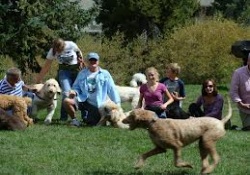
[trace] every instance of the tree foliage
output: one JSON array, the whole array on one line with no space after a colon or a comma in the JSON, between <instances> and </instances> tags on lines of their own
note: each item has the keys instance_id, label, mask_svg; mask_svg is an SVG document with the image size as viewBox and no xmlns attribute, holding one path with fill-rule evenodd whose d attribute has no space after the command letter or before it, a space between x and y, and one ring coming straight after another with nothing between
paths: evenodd
<instances>
[{"instance_id":1,"label":"tree foliage","mask_svg":"<svg viewBox=\"0 0 250 175\"><path fill-rule=\"evenodd\" d=\"M241 23L248 24L249 26L250 22L250 1L248 0L216 0L213 6L214 11L218 11L218 12L222 13L223 17L225 18L234 20Z\"/></svg>"},{"instance_id":2,"label":"tree foliage","mask_svg":"<svg viewBox=\"0 0 250 175\"><path fill-rule=\"evenodd\" d=\"M124 32L126 37L130 37L132 38L139 34L147 32L147 36L153 37L159 34L167 31L174 28L176 26L182 25L188 21L192 17L199 6L197 1L189 0L181 0L177 1L173 0L165 0L161 1L157 0L136 0L138 1L130 0L95 0L100 8L100 12L97 18L98 22L102 23L104 33L108 36L114 35L117 31Z\"/></svg>"},{"instance_id":3,"label":"tree foliage","mask_svg":"<svg viewBox=\"0 0 250 175\"><path fill-rule=\"evenodd\" d=\"M20 69L24 72L28 69L36 72L39 71L40 67L36 60L36 56L44 53L44 49L48 49L53 38L60 37L67 39L76 40L81 34L81 29L88 24L95 11L94 9L84 10L78 1L58 0L21 0L17 1L13 0L2 0L0 4L0 54L9 56L16 62Z\"/></svg>"}]
</instances>

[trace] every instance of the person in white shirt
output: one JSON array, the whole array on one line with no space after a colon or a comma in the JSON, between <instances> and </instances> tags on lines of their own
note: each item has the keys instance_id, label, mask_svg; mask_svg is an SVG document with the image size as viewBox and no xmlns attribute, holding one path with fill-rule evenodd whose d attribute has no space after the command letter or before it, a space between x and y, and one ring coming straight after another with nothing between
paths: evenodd
<instances>
[{"instance_id":1,"label":"person in white shirt","mask_svg":"<svg viewBox=\"0 0 250 175\"><path fill-rule=\"evenodd\" d=\"M48 71L50 70L53 60L57 60L58 64L59 64L58 77L59 83L62 89L62 96L63 94L62 101L63 101L66 96L71 89L72 86L80 69L83 67L82 54L82 53L77 44L72 41L64 41L63 39L59 38L53 41L52 47L49 51L46 57L46 61L36 79L36 83L41 83L42 80ZM64 121L68 119L68 116L62 104L61 107L61 114L60 119Z\"/></svg>"}]
</instances>

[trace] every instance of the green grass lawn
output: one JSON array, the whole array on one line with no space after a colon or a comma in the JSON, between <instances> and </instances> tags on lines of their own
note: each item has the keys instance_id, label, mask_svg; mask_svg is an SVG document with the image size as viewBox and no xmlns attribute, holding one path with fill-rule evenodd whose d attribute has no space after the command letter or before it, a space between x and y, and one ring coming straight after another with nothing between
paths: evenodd
<instances>
[{"instance_id":1,"label":"green grass lawn","mask_svg":"<svg viewBox=\"0 0 250 175\"><path fill-rule=\"evenodd\" d=\"M180 168L173 167L173 154L171 150L163 154L151 157L146 162L145 166L139 170L135 170L133 166L139 154L146 152L153 147L146 130L140 129L132 131L108 127L84 127L76 128L61 123L48 126L39 123L23 131L16 132L0 131L0 145L1 149L0 154L0 174L7 174L11 175L20 174L40 174L44 175L51 174L91 174L96 175L100 174L117 175L125 175L129 174L138 175L158 175L162 174L173 175L190 175L199 174L201 165L197 143L191 144L183 149L183 159L193 163L194 169ZM250 146L250 136L249 132L237 131L227 131L227 135L217 143L217 150L221 157L221 161L218 166L212 174L221 175L245 175L250 174L250 154L249 150ZM186 109L189 103L193 102L200 93L200 86L186 85L187 97L182 108ZM232 123L241 126L237 109L233 104L233 112ZM54 117L55 119L59 119L59 107ZM227 103L225 98L224 115L227 111ZM220 90L225 97L228 90ZM129 109L128 104L123 104L124 109ZM40 116L45 114L41 112Z\"/></svg>"}]
</instances>

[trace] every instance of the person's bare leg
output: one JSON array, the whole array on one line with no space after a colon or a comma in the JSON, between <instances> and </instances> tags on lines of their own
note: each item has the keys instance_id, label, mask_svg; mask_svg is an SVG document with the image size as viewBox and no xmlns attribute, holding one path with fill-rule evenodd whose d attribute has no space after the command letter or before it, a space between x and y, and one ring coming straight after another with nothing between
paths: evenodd
<instances>
[{"instance_id":1,"label":"person's bare leg","mask_svg":"<svg viewBox=\"0 0 250 175\"><path fill-rule=\"evenodd\" d=\"M75 107L75 103L74 99L66 98L65 98L63 102L63 104L65 108L66 111L71 118L71 119L75 119L76 118L75 114L76 112Z\"/></svg>"}]
</instances>

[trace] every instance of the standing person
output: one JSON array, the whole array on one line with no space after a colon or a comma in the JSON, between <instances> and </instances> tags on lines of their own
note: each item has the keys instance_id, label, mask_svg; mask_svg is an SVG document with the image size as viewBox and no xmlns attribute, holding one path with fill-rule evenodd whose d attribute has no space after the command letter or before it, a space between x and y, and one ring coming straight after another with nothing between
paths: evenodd
<instances>
[{"instance_id":1,"label":"standing person","mask_svg":"<svg viewBox=\"0 0 250 175\"><path fill-rule=\"evenodd\" d=\"M250 53L247 60L247 65L246 65L235 70L232 76L230 89L230 93L232 101L236 103L238 108L242 124L242 130L250 131Z\"/></svg>"},{"instance_id":2,"label":"standing person","mask_svg":"<svg viewBox=\"0 0 250 175\"><path fill-rule=\"evenodd\" d=\"M82 53L80 49L78 48L77 44L72 41L64 41L63 39L59 38L53 41L52 47L49 51L46 57L46 61L40 72L37 77L36 82L36 83L40 83L49 70L50 70L52 62L56 59L58 61L59 65L58 75L59 83L62 89L62 96L63 94L62 100L63 102L63 100L71 89L72 85L74 82L78 73L81 68L82 64ZM64 121L67 120L68 116L62 104L61 108L61 112L60 119Z\"/></svg>"},{"instance_id":3,"label":"standing person","mask_svg":"<svg viewBox=\"0 0 250 175\"><path fill-rule=\"evenodd\" d=\"M174 102L169 106L173 106L174 105L182 107L182 102L185 98L185 89L184 82L178 77L180 73L181 69L178 63L171 63L166 66L166 77L161 79L160 82L161 83L165 84L165 85L169 91L172 96L174 100ZM167 100L166 98L165 101Z\"/></svg>"},{"instance_id":4,"label":"standing person","mask_svg":"<svg viewBox=\"0 0 250 175\"><path fill-rule=\"evenodd\" d=\"M87 55L88 64L86 68L80 71L73 85L72 89L69 93L69 97L64 99L64 106L72 120L71 124L75 126L80 126L80 122L76 119L76 109L81 110L83 121L88 125L92 126L96 125L99 121L101 117L99 111L98 112L99 107L103 105L108 99L108 97L114 102L120 106L121 101L115 85L114 81L112 77L108 71L99 67L99 56L96 52L92 52Z\"/></svg>"},{"instance_id":5,"label":"standing person","mask_svg":"<svg viewBox=\"0 0 250 175\"><path fill-rule=\"evenodd\" d=\"M159 80L159 74L157 70L153 67L149 67L148 69L147 67L145 74L146 74L147 82L146 84L141 85L140 90L140 96L137 107L135 108L141 108L143 100L144 100L145 105L145 109L148 110L154 111L158 116L160 118L165 118L167 117L165 111L168 105L172 103L174 101L171 95L168 90L164 84L158 82ZM166 96L168 100L165 102L163 102L163 97Z\"/></svg>"},{"instance_id":6,"label":"standing person","mask_svg":"<svg viewBox=\"0 0 250 175\"><path fill-rule=\"evenodd\" d=\"M201 94L197 99L196 103L192 103L189 107L189 111L191 115L196 117L207 116L219 119L220 121L222 118L222 113L224 101L223 97L218 93L217 85L213 79L208 79L204 81L202 85Z\"/></svg>"}]
</instances>

